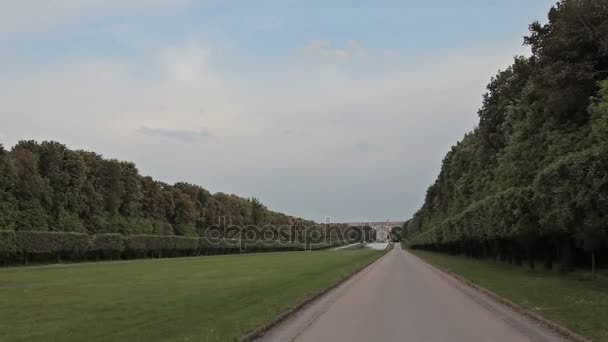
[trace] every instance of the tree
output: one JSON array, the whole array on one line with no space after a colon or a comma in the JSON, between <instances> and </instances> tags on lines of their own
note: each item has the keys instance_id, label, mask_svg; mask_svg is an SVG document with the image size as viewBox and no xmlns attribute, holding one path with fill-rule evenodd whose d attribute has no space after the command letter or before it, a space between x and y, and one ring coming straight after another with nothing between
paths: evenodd
<instances>
[{"instance_id":1,"label":"tree","mask_svg":"<svg viewBox=\"0 0 608 342\"><path fill-rule=\"evenodd\" d=\"M400 226L394 226L396 227L392 227L390 232L391 240L394 242L401 242L402 238L402 227Z\"/></svg>"},{"instance_id":2,"label":"tree","mask_svg":"<svg viewBox=\"0 0 608 342\"><path fill-rule=\"evenodd\" d=\"M255 225L259 225L264 223L264 215L267 210L266 207L256 198L254 197L250 199L251 207L251 211L252 223Z\"/></svg>"},{"instance_id":3,"label":"tree","mask_svg":"<svg viewBox=\"0 0 608 342\"><path fill-rule=\"evenodd\" d=\"M50 190L46 181L40 175L38 169L38 159L36 155L26 148L22 147L22 142L13 148L12 155L14 159L16 171L18 176L16 182L13 194L18 202L18 210L16 218L16 228L19 230L48 230L49 217L45 208L49 208L50 198Z\"/></svg>"},{"instance_id":4,"label":"tree","mask_svg":"<svg viewBox=\"0 0 608 342\"><path fill-rule=\"evenodd\" d=\"M533 77L533 93L543 104L543 116L554 118L561 122L567 121L579 123L585 122L588 117L586 109L590 98L597 90L597 82L608 77L608 8L604 0L561 0L549 11L547 24L543 25L537 22L530 25L530 35L523 41L532 48L536 71Z\"/></svg>"},{"instance_id":5,"label":"tree","mask_svg":"<svg viewBox=\"0 0 608 342\"><path fill-rule=\"evenodd\" d=\"M13 159L0 143L0 226L7 230L14 230L16 225L16 216L18 208L18 202L14 195L14 190L18 180L17 170Z\"/></svg>"},{"instance_id":6,"label":"tree","mask_svg":"<svg viewBox=\"0 0 608 342\"><path fill-rule=\"evenodd\" d=\"M414 247L478 256L486 256L519 264L525 258L533 268L535 259L542 256L550 268L555 257L560 258L562 269L571 270L577 261L573 254L588 253L594 271L598 250L605 248L608 167L606 160L608 124L608 4L602 0L561 0L549 11L547 24L533 23L524 42L532 48L531 58L516 57L512 65L491 80L479 111L479 124L450 150L444 158L437 180L429 187L422 205L408 223L403 237Z\"/></svg>"}]
</instances>

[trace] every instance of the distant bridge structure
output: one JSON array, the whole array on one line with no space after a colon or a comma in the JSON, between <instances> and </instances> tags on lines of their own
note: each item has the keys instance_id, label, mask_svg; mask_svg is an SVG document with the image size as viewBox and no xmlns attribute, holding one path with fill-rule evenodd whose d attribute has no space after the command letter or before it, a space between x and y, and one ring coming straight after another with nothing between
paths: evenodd
<instances>
[{"instance_id":1,"label":"distant bridge structure","mask_svg":"<svg viewBox=\"0 0 608 342\"><path fill-rule=\"evenodd\" d=\"M386 242L390 240L390 233L393 227L398 226L400 227L403 226L404 221L394 221L389 220L382 222L357 222L345 223L353 226L369 226L373 228L376 232L376 242Z\"/></svg>"}]
</instances>

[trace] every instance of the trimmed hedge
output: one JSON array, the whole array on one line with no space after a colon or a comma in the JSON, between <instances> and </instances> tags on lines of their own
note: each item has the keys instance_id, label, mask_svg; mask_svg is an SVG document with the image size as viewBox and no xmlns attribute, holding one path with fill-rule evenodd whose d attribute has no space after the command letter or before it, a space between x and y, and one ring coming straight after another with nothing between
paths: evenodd
<instances>
[{"instance_id":1,"label":"trimmed hedge","mask_svg":"<svg viewBox=\"0 0 608 342\"><path fill-rule=\"evenodd\" d=\"M171 238L173 246L173 250L177 252L188 253L197 253L201 250L201 246L200 238L196 237L172 236Z\"/></svg>"},{"instance_id":2,"label":"trimmed hedge","mask_svg":"<svg viewBox=\"0 0 608 342\"><path fill-rule=\"evenodd\" d=\"M533 268L536 259L543 260L545 267L551 268L556 258L564 271L573 268L576 249L594 257L594 253L601 250L608 234L608 217L602 213L608 205L608 178L606 171L608 164L608 147L589 149L572 153L557 160L540 171L531 186L510 188L472 204L463 211L436 224L430 223L419 234L409 237L409 244L414 248L418 248L452 252L482 257L493 257L519 263L525 258Z\"/></svg>"},{"instance_id":3,"label":"trimmed hedge","mask_svg":"<svg viewBox=\"0 0 608 342\"><path fill-rule=\"evenodd\" d=\"M15 253L17 250L16 240L16 236L14 231L6 231L0 230L0 255L7 255Z\"/></svg>"},{"instance_id":4,"label":"trimmed hedge","mask_svg":"<svg viewBox=\"0 0 608 342\"><path fill-rule=\"evenodd\" d=\"M307 244L289 241L259 241L235 239L222 239L213 243L203 238L182 236L144 235L100 234L90 236L86 234L69 232L21 231L0 230L0 262L22 260L27 264L29 257L33 257L37 260L58 261L62 258L75 261L79 260L85 256L94 256L97 260L100 256L106 258L122 257L129 258L175 256L186 256L206 254L220 254L286 251L319 250L341 245L339 242L327 243Z\"/></svg>"},{"instance_id":5,"label":"trimmed hedge","mask_svg":"<svg viewBox=\"0 0 608 342\"><path fill-rule=\"evenodd\" d=\"M160 254L163 250L167 250L166 246L169 245L168 239L167 237L151 235L131 235L125 237L126 246L126 250L131 253L135 255L141 255L146 256L150 253Z\"/></svg>"},{"instance_id":6,"label":"trimmed hedge","mask_svg":"<svg viewBox=\"0 0 608 342\"><path fill-rule=\"evenodd\" d=\"M17 251L26 254L54 254L68 252L78 254L83 254L89 250L89 246L90 236L86 234L67 232L49 232L27 231L15 231Z\"/></svg>"},{"instance_id":7,"label":"trimmed hedge","mask_svg":"<svg viewBox=\"0 0 608 342\"><path fill-rule=\"evenodd\" d=\"M99 234L91 236L90 251L104 253L122 253L125 249L125 237L121 234Z\"/></svg>"}]
</instances>

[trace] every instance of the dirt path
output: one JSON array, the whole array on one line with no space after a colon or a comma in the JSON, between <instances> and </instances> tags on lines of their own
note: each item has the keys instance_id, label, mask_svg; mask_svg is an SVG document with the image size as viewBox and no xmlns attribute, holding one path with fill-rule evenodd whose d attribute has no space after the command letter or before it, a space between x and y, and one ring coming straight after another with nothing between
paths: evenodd
<instances>
[{"instance_id":1,"label":"dirt path","mask_svg":"<svg viewBox=\"0 0 608 342\"><path fill-rule=\"evenodd\" d=\"M461 342L479 341L508 342L531 341L561 341L562 339L518 314L433 268L398 247L356 276L303 309L263 336L260 341L404 341L420 342L449 341Z\"/></svg>"}]
</instances>

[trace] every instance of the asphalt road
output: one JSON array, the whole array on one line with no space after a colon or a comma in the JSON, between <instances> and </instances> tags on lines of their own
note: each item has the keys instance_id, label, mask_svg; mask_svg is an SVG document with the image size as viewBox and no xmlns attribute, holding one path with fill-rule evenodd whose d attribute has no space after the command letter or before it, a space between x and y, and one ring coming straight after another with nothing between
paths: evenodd
<instances>
[{"instance_id":1,"label":"asphalt road","mask_svg":"<svg viewBox=\"0 0 608 342\"><path fill-rule=\"evenodd\" d=\"M443 274L397 246L396 250L390 252L372 265L334 290L307 306L262 337L260 341L306 341L397 341L428 342L441 341L466 342L477 341L508 342L531 341L561 341L561 338L508 308L501 305L480 293Z\"/></svg>"}]
</instances>

